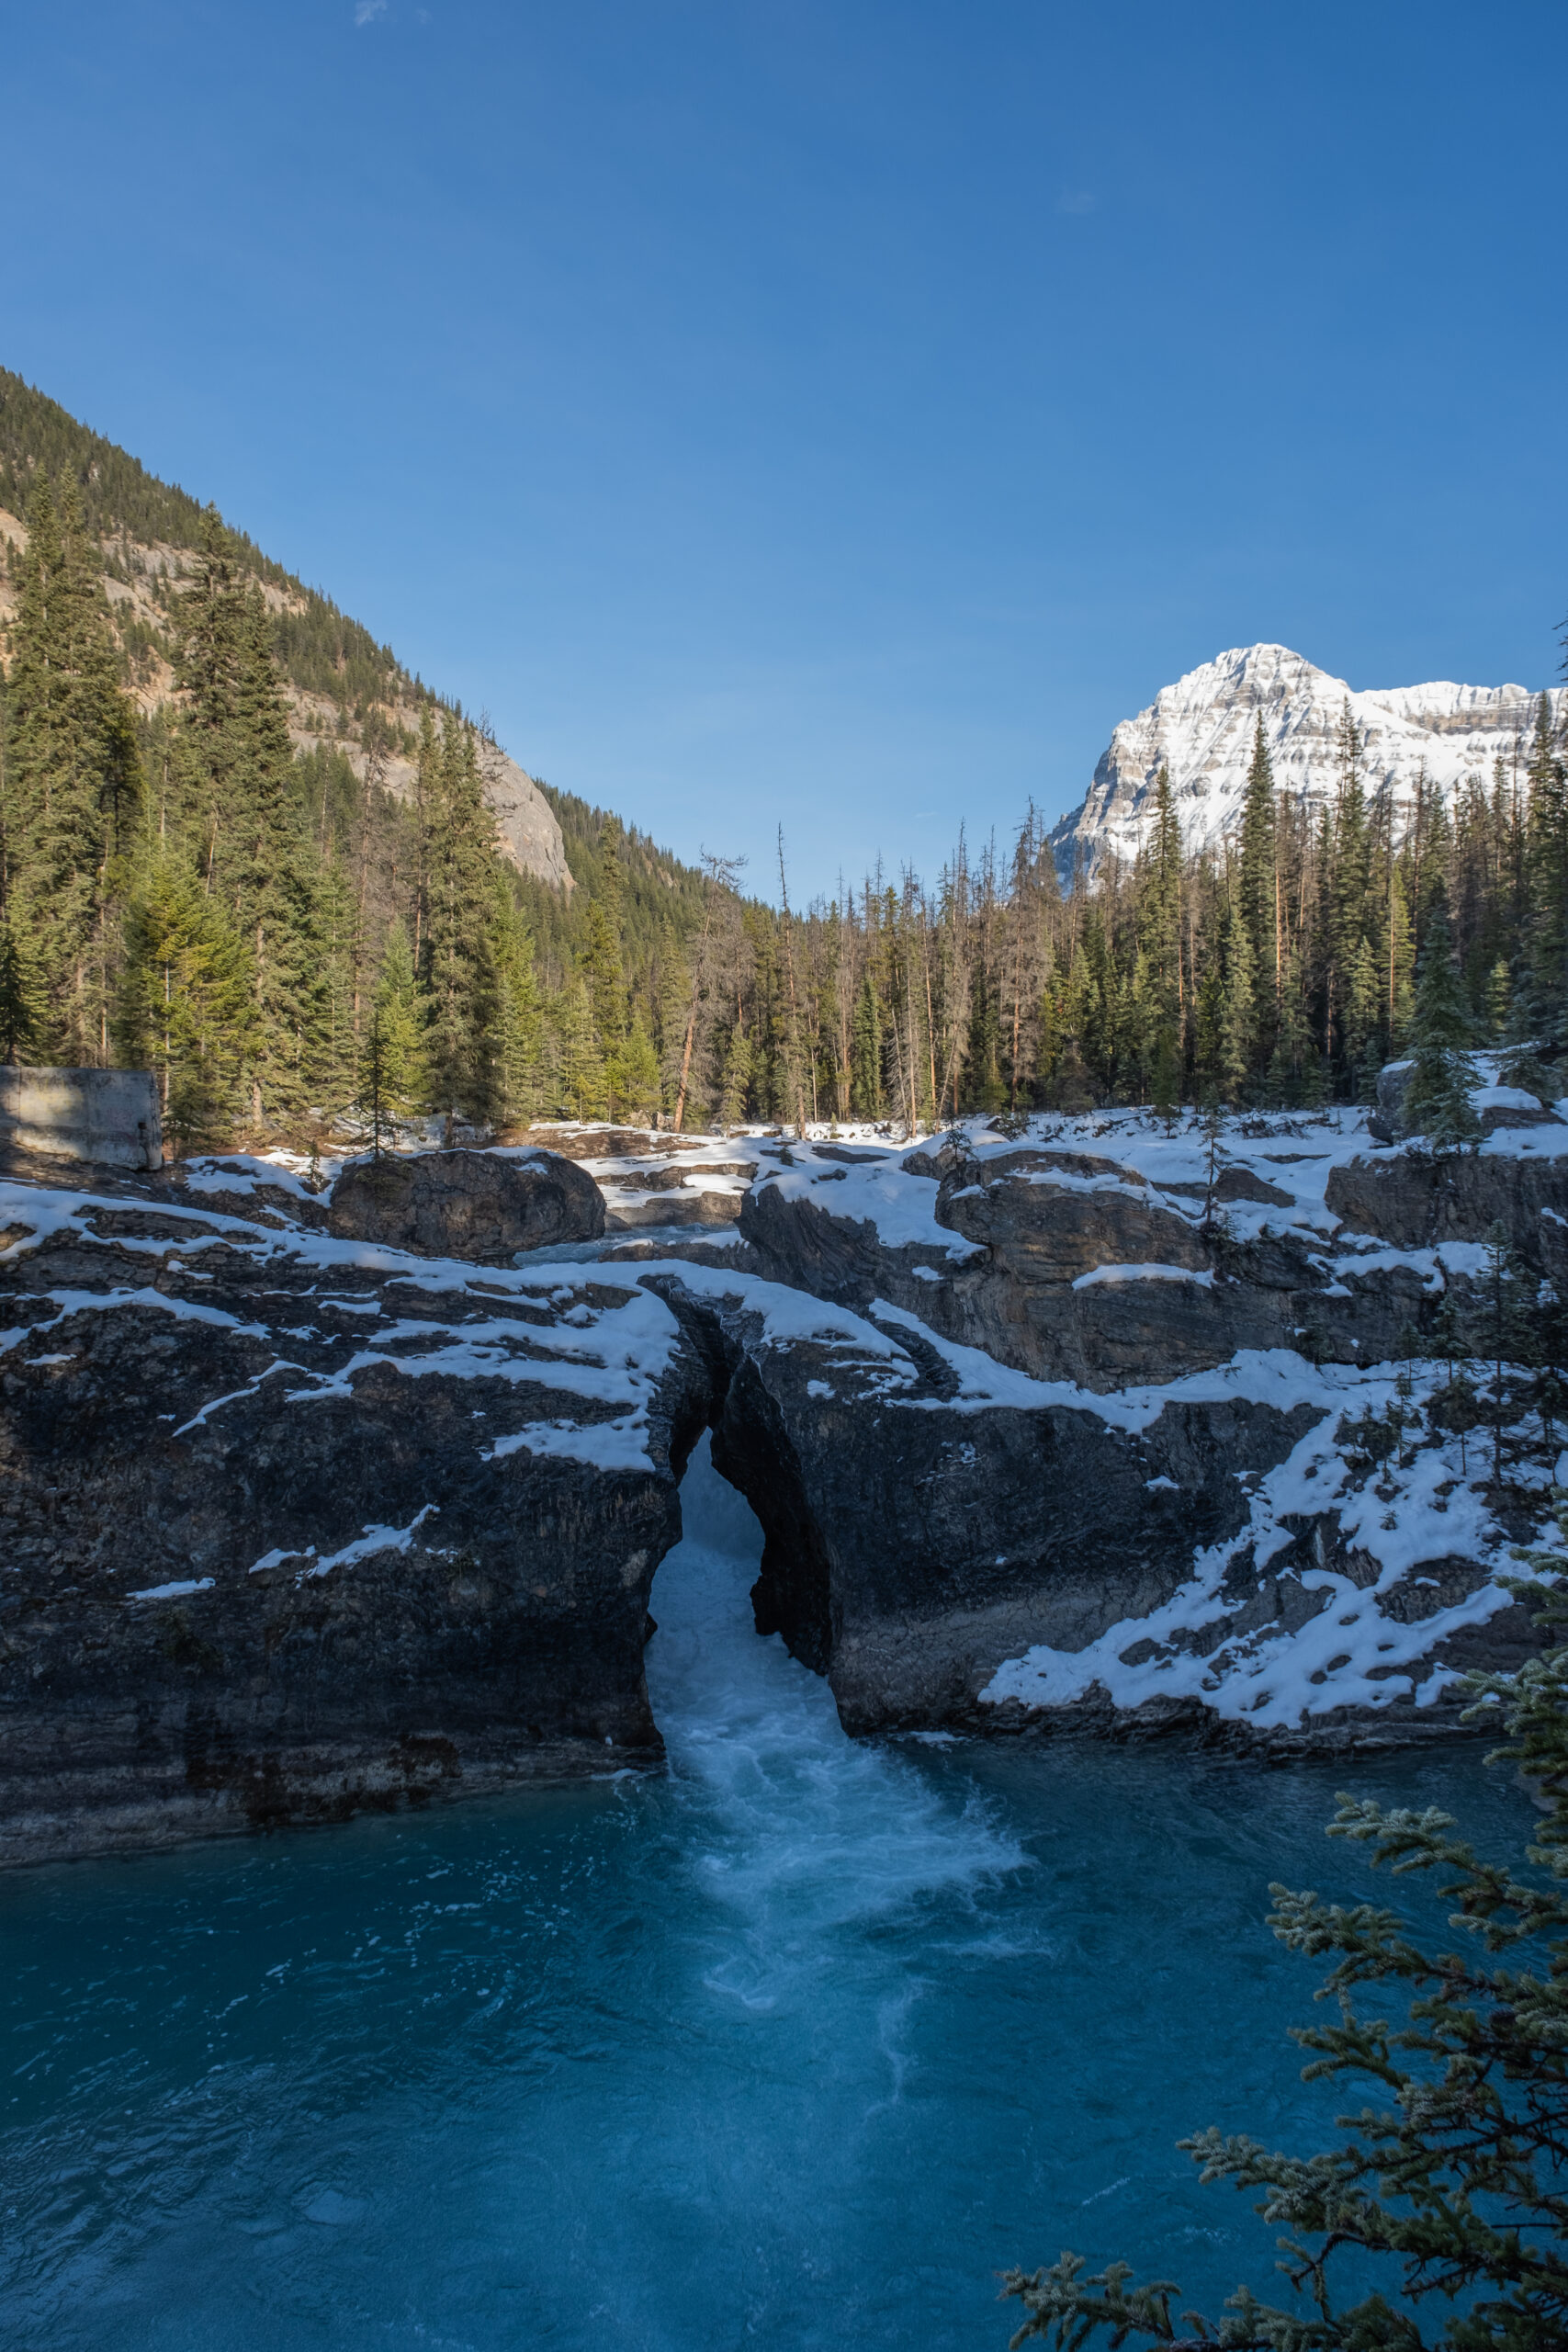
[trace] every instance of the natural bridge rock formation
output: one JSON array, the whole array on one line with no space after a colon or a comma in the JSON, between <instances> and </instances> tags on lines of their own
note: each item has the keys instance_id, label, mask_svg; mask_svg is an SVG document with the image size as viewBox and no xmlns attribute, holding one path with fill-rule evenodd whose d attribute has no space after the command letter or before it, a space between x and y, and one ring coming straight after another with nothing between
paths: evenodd
<instances>
[{"instance_id":1,"label":"natural bridge rock formation","mask_svg":"<svg viewBox=\"0 0 1568 2352\"><path fill-rule=\"evenodd\" d=\"M1564 1275L1568 1163L1517 1137L1459 1163L1368 1154L1362 1133L1275 1122L1224 1160L1128 1120L1114 1132L1022 1145L982 1136L912 1154L846 1145L729 1144L729 1168L759 1168L732 1252L710 1238L617 1262L495 1264L546 1186L588 1224L604 1212L585 1170L547 1155L434 1154L393 1167L392 1208L368 1195L367 1239L323 1229L321 1203L287 1169L242 1159L186 1165L175 1177L11 1181L0 1199L0 1854L25 1860L299 1820L659 1759L641 1667L653 1574L680 1529L678 1476L702 1427L765 1529L757 1621L829 1678L849 1728L1197 1730L1271 1746L1410 1738L1455 1723L1459 1668L1517 1661L1531 1635L1496 1577L1539 1521L1521 1489L1495 1509L1437 1420L1420 1447L1380 1439L1398 1396L1395 1335L1475 1282L1482 1234L1501 1216L1533 1275ZM362 1213L340 1176L329 1215L339 1228ZM436 1231L462 1234L465 1254L434 1254ZM1416 1410L1438 1374L1416 1367Z\"/></svg>"}]
</instances>

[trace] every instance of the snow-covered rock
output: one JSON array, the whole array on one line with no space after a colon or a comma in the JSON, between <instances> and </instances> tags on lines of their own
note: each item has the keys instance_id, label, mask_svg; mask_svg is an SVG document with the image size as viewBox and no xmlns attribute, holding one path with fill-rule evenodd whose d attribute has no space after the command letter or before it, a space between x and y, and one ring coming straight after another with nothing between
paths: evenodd
<instances>
[{"instance_id":1,"label":"snow-covered rock","mask_svg":"<svg viewBox=\"0 0 1568 2352\"><path fill-rule=\"evenodd\" d=\"M1083 802L1058 823L1050 839L1065 884L1080 858L1090 877L1110 853L1131 859L1150 834L1157 775L1168 765L1187 851L1212 849L1235 833L1259 715L1280 790L1314 806L1333 791L1339 773L1340 732L1347 700L1362 737L1362 777L1370 796L1391 791L1397 805L1408 805L1420 772L1450 795L1472 774L1490 786L1497 758L1522 787L1539 696L1515 684L1489 689L1440 681L1413 686L1358 691L1281 645L1261 644L1224 652L1162 690L1150 707L1117 726ZM1568 716L1568 689L1549 694L1555 725Z\"/></svg>"},{"instance_id":2,"label":"snow-covered rock","mask_svg":"<svg viewBox=\"0 0 1568 2352\"><path fill-rule=\"evenodd\" d=\"M1550 1130L1500 1128L1460 1160L1371 1148L1358 1113L1229 1122L1216 1166L1198 1128L1129 1112L1035 1120L1026 1140L970 1129L932 1150L860 1139L709 1138L680 1165L755 1170L736 1246L613 1234L489 1265L322 1230L321 1199L275 1161L198 1163L157 1178L105 1171L82 1190L16 1170L0 1199L0 1861L103 1851L658 1762L641 1659L653 1571L680 1528L677 1478L700 1429L764 1528L757 1622L827 1678L852 1730L1201 1730L1286 1747L1417 1737L1455 1725L1462 1669L1516 1665L1534 1636L1501 1579L1544 1517L1556 1449L1524 1388L1513 1396L1506 1493L1494 1480L1488 1437L1441 1360L1402 1367L1404 1323L1422 1327L1485 1270L1483 1236L1501 1217L1536 1297L1568 1295L1568 1162Z\"/></svg>"}]
</instances>

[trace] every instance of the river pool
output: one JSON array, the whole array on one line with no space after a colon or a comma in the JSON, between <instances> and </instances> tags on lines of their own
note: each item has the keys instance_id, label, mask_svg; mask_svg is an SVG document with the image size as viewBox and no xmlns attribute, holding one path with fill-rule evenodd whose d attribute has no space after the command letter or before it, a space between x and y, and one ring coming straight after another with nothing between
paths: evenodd
<instances>
[{"instance_id":1,"label":"river pool","mask_svg":"<svg viewBox=\"0 0 1568 2352\"><path fill-rule=\"evenodd\" d=\"M750 1629L756 1522L708 1464L705 1443L683 1488L688 1537L659 1572L648 1673L672 1770L576 1787L321 1831L18 1874L0 1884L6 2082L0 2096L0 2337L12 2352L601 2352L1003 2350L1019 2308L996 2301L996 2271L1075 2246L1096 2261L1119 2252L1214 2301L1242 2278L1271 2289L1271 2239L1232 2190L1201 2188L1176 2139L1210 2120L1305 2151L1329 2137L1335 2094L1303 2087L1285 2027L1310 2016L1315 1968L1280 1951L1263 1924L1271 1877L1360 1894L1368 1881L1356 1854L1322 1838L1339 1785L1457 1808L1477 1833L1517 1838L1529 1808L1475 1749L1276 1770L1180 1749L844 1739L825 1685Z\"/></svg>"}]
</instances>

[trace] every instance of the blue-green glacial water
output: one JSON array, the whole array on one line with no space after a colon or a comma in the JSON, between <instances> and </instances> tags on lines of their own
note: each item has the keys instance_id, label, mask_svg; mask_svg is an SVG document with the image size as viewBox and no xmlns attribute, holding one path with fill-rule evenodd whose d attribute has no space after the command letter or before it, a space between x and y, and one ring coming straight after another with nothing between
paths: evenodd
<instances>
[{"instance_id":1,"label":"blue-green glacial water","mask_svg":"<svg viewBox=\"0 0 1568 2352\"><path fill-rule=\"evenodd\" d=\"M847 1742L824 1685L750 1629L756 1525L703 1452L686 1482L688 1539L660 1571L649 1670L671 1773L182 1853L20 1874L1 1887L0 2338L11 2352L569 2352L1002 2348L1019 2307L996 2303L995 2271L1074 2245L1097 2259L1122 2251L1215 2299L1243 2276L1270 2285L1270 2238L1234 2191L1200 2188L1175 2139L1211 2120L1305 2149L1325 2136L1334 2094L1303 2089L1284 2026L1310 2014L1314 1969L1280 1951L1262 1923L1270 1877L1360 1892L1361 1866L1321 1834L1338 1784L1461 1805L1478 1830L1514 1835L1529 1815L1472 1747L1415 1760L1269 1771L1179 1751Z\"/></svg>"}]
</instances>

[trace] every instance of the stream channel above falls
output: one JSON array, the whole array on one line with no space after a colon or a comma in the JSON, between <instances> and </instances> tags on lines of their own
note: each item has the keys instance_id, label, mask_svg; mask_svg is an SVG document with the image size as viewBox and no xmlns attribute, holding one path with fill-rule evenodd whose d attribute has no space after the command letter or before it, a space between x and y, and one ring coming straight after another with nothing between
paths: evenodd
<instances>
[{"instance_id":1,"label":"stream channel above falls","mask_svg":"<svg viewBox=\"0 0 1568 2352\"><path fill-rule=\"evenodd\" d=\"M1318 1968L1282 1951L1264 1924L1270 1878L1360 1896L1369 1882L1356 1853L1322 1837L1338 1787L1458 1810L1472 1835L1517 1843L1530 1810L1478 1747L1278 1770L1182 1748L845 1739L826 1685L752 1631L748 1596L761 1540L747 1506L712 1471L705 1439L682 1487L687 1537L659 1571L647 1670L671 1771L529 1794L324 1830L15 1874L0 1889L5 2065L0 2104L0 2338L11 2352L577 2352L881 2347L1002 2352L1020 2308L996 2302L996 2271L1076 2247L1097 2262L1118 2252L1214 2303L1242 2278L1273 2292L1271 2236L1232 2189L1201 2187L1175 2140L1211 2120L1304 2152L1331 2142L1335 2091L1303 2087L1286 2025L1309 2018Z\"/></svg>"}]
</instances>

